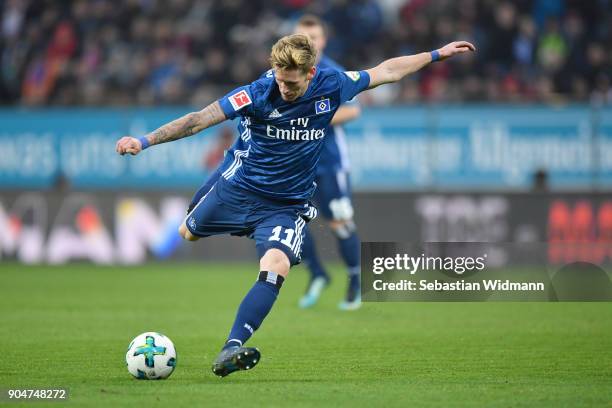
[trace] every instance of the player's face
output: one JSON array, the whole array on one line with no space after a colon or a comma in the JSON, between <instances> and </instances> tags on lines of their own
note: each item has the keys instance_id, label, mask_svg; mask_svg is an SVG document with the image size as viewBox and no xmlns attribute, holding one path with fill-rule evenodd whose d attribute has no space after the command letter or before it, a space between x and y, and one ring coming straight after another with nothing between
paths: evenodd
<instances>
[{"instance_id":1,"label":"player's face","mask_svg":"<svg viewBox=\"0 0 612 408\"><path fill-rule=\"evenodd\" d=\"M314 45L317 52L317 59L319 58L326 46L326 37L322 26L302 26L298 25L295 29L294 33L306 35L310 38Z\"/></svg>"},{"instance_id":2,"label":"player's face","mask_svg":"<svg viewBox=\"0 0 612 408\"><path fill-rule=\"evenodd\" d=\"M309 82L314 76L316 70L314 67L307 73L305 73L300 70L296 69L289 70L285 69L275 69L275 79L280 91L281 96L284 101L291 102L295 100L306 92Z\"/></svg>"}]
</instances>

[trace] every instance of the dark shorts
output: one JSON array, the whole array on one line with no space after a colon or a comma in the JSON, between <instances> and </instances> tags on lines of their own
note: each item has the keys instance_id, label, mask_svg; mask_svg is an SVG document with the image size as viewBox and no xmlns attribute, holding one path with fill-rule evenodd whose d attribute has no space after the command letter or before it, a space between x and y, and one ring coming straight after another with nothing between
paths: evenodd
<instances>
[{"instance_id":1,"label":"dark shorts","mask_svg":"<svg viewBox=\"0 0 612 408\"><path fill-rule=\"evenodd\" d=\"M302 245L306 223L315 218L318 210L308 202L292 202L268 199L243 189L235 185L221 177L199 201L185 219L185 225L193 235L201 237L224 234L246 236L255 240L258 253L261 258L269 248L276 248L284 252L288 257L292 266L300 262Z\"/></svg>"}]
</instances>

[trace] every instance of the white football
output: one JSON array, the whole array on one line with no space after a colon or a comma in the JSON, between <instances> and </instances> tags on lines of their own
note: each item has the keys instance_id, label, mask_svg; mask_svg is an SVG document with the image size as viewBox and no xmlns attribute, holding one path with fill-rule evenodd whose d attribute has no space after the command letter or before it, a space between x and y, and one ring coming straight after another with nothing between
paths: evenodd
<instances>
[{"instance_id":1,"label":"white football","mask_svg":"<svg viewBox=\"0 0 612 408\"><path fill-rule=\"evenodd\" d=\"M169 377L175 369L177 358L176 351L173 343L169 338L162 334L155 332L147 332L139 335L130 343L126 355L126 362L128 371L136 378L141 379L164 379Z\"/></svg>"}]
</instances>

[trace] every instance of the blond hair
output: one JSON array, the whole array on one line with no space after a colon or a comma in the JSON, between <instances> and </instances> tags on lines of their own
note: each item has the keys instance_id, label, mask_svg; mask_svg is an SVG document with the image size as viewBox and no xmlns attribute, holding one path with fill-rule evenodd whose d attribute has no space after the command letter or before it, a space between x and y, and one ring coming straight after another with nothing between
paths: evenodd
<instances>
[{"instance_id":1,"label":"blond hair","mask_svg":"<svg viewBox=\"0 0 612 408\"><path fill-rule=\"evenodd\" d=\"M316 57L316 51L312 42L307 35L300 34L295 34L283 37L276 42L272 48L270 59L271 66L276 69L298 69L306 73L315 65Z\"/></svg>"}]
</instances>

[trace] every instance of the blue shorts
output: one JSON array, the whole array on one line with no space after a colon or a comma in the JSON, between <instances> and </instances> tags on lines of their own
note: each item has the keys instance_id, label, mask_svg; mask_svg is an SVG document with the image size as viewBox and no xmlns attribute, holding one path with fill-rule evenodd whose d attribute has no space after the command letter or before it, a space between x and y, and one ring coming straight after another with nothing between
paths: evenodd
<instances>
[{"instance_id":1,"label":"blue shorts","mask_svg":"<svg viewBox=\"0 0 612 408\"><path fill-rule=\"evenodd\" d=\"M201 237L224 234L246 236L255 240L260 259L269 248L276 248L284 252L289 258L291 265L295 265L300 262L302 245L306 223L315 218L318 210L308 202L303 201L299 202L269 199L243 189L237 186L221 177L195 206L185 219L186 226L193 235Z\"/></svg>"},{"instance_id":2,"label":"blue shorts","mask_svg":"<svg viewBox=\"0 0 612 408\"><path fill-rule=\"evenodd\" d=\"M318 208L326 219L341 221L352 219L354 212L351 200L351 196L350 179L348 171L340 169L338 170L331 169L323 171L320 168L316 178L317 188L314 194L313 200Z\"/></svg>"}]
</instances>

